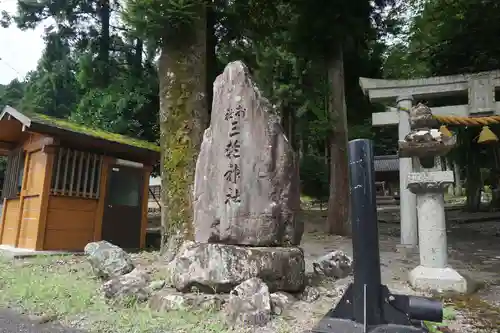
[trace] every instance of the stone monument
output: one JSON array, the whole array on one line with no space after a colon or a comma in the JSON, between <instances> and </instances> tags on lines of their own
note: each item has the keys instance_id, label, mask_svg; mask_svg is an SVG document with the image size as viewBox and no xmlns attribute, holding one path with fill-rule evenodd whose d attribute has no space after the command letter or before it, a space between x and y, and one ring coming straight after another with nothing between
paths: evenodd
<instances>
[{"instance_id":1,"label":"stone monument","mask_svg":"<svg viewBox=\"0 0 500 333\"><path fill-rule=\"evenodd\" d=\"M263 98L250 77L246 66L240 62L229 63L222 75L217 78L214 85L213 109L210 126L205 132L196 168L194 194L194 213L195 241L203 242L258 246L278 246L299 245L304 227L295 219L295 213L300 204L300 197L298 167L295 154L281 127L279 116L273 113L271 105Z\"/></svg>"},{"instance_id":2,"label":"stone monument","mask_svg":"<svg viewBox=\"0 0 500 333\"><path fill-rule=\"evenodd\" d=\"M413 158L413 172L409 173L407 183L408 189L416 195L417 205L418 228L420 259L420 265L410 272L410 284L415 288L428 290L466 292L467 288L466 280L461 275L448 265L448 258L444 195L447 187L453 184L454 176L452 171L442 171L439 157L447 154L456 144L456 137L443 135L439 130L431 128L438 126L437 121L433 117L430 108L423 104L419 104L410 110L410 122L411 132L406 136L404 141L399 141L399 156L407 158Z\"/></svg>"},{"instance_id":3,"label":"stone monument","mask_svg":"<svg viewBox=\"0 0 500 333\"><path fill-rule=\"evenodd\" d=\"M294 216L300 207L298 160L280 124L280 120L270 104L261 94L250 76L247 68L242 62L236 61L227 65L224 71L215 81L213 102L210 127L205 131L196 167L193 204L195 242L185 242L173 263L173 283L177 289L184 291L193 286L207 290L226 292L248 279L258 277L269 285L270 290L299 291L303 288L305 267L303 252L299 247L303 231L303 224Z\"/></svg>"}]
</instances>

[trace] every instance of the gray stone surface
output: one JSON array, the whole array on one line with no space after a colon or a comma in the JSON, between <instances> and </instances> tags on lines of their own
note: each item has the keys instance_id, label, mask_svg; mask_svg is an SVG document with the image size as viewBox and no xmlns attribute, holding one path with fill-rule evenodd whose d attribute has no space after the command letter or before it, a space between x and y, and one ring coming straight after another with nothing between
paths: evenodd
<instances>
[{"instance_id":1,"label":"gray stone surface","mask_svg":"<svg viewBox=\"0 0 500 333\"><path fill-rule=\"evenodd\" d=\"M409 281L412 287L416 289L440 292L449 292L466 293L468 290L467 280L451 267L441 268L436 268L426 267L419 265L409 273Z\"/></svg>"},{"instance_id":2,"label":"gray stone surface","mask_svg":"<svg viewBox=\"0 0 500 333\"><path fill-rule=\"evenodd\" d=\"M96 275L101 278L106 280L111 278L120 276L129 273L135 268L129 255L121 248L106 241L91 242L85 246L84 251Z\"/></svg>"},{"instance_id":3,"label":"gray stone surface","mask_svg":"<svg viewBox=\"0 0 500 333\"><path fill-rule=\"evenodd\" d=\"M271 319L271 303L269 289L267 285L260 279L256 278L252 278L243 282L232 290L224 310L229 322L236 325L243 326L265 326Z\"/></svg>"},{"instance_id":4,"label":"gray stone surface","mask_svg":"<svg viewBox=\"0 0 500 333\"><path fill-rule=\"evenodd\" d=\"M314 272L317 274L321 274L327 277L338 278L338 279L347 277L348 275L352 273L352 259L343 252L344 251L335 250L321 257L314 261L313 266Z\"/></svg>"},{"instance_id":5,"label":"gray stone surface","mask_svg":"<svg viewBox=\"0 0 500 333\"><path fill-rule=\"evenodd\" d=\"M144 301L148 299L149 295L148 282L149 284L149 275L145 272L135 268L132 272L118 277L113 278L103 284L102 289L106 298L111 299L135 299L139 301Z\"/></svg>"},{"instance_id":6,"label":"gray stone surface","mask_svg":"<svg viewBox=\"0 0 500 333\"><path fill-rule=\"evenodd\" d=\"M296 292L303 289L305 265L303 252L300 248L292 247L288 248L278 247L271 248L261 247L244 247L222 244L197 243L188 241L183 244L178 255L168 266L173 286L180 291L189 291L194 287L203 292L227 292L244 281L254 277L259 277L267 283L272 291L285 291Z\"/></svg>"},{"instance_id":7,"label":"gray stone surface","mask_svg":"<svg viewBox=\"0 0 500 333\"><path fill-rule=\"evenodd\" d=\"M277 292L270 295L271 299L271 308L272 314L279 315L283 314L283 313L292 303L296 301L296 298L292 295L288 293L284 292Z\"/></svg>"},{"instance_id":8,"label":"gray stone surface","mask_svg":"<svg viewBox=\"0 0 500 333\"><path fill-rule=\"evenodd\" d=\"M298 160L281 126L279 117L273 112L270 104L261 94L250 76L247 68L242 62L236 61L227 65L223 73L214 82L214 96L210 127L205 131L203 141L197 163L194 190L194 213L195 241L204 242L259 246L286 246L299 244L303 233L303 223L296 218L296 213L300 207Z\"/></svg>"},{"instance_id":9,"label":"gray stone surface","mask_svg":"<svg viewBox=\"0 0 500 333\"><path fill-rule=\"evenodd\" d=\"M308 302L310 303L315 301L320 297L320 293L318 289L314 287L310 286L306 286L305 288L299 296L299 299L303 301Z\"/></svg>"},{"instance_id":10,"label":"gray stone surface","mask_svg":"<svg viewBox=\"0 0 500 333\"><path fill-rule=\"evenodd\" d=\"M181 293L173 289L164 289L153 295L149 301L149 307L156 311L185 310L189 309L194 310L220 310L225 302L226 300L226 295L214 294L188 293Z\"/></svg>"}]
</instances>

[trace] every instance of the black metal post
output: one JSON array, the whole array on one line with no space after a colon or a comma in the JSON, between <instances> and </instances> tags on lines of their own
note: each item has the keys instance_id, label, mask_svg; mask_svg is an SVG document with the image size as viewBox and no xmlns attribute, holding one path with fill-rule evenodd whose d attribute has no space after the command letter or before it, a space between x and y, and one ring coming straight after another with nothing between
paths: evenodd
<instances>
[{"instance_id":1,"label":"black metal post","mask_svg":"<svg viewBox=\"0 0 500 333\"><path fill-rule=\"evenodd\" d=\"M352 238L353 248L354 282L347 289L338 304L327 313L311 331L313 333L422 333L427 331L420 326L420 321L425 320L438 322L442 320L442 304L431 299L420 297L392 294L386 286L381 284L380 255L379 251L374 169L373 145L370 140L358 139L349 142L349 175L350 183Z\"/></svg>"},{"instance_id":2,"label":"black metal post","mask_svg":"<svg viewBox=\"0 0 500 333\"><path fill-rule=\"evenodd\" d=\"M376 202L373 145L371 141L366 139L358 139L350 142L348 147L349 157L349 169L351 204L351 213L353 256L354 281L353 288L353 308L355 321L369 325L379 324L382 318L381 307L381 276L378 237L378 228Z\"/></svg>"}]
</instances>

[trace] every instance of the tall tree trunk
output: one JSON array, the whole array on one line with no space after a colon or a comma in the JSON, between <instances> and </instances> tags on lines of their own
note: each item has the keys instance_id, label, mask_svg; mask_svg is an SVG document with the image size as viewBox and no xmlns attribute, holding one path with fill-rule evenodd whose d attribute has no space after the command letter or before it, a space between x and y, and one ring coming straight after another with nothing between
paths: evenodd
<instances>
[{"instance_id":1,"label":"tall tree trunk","mask_svg":"<svg viewBox=\"0 0 500 333\"><path fill-rule=\"evenodd\" d=\"M207 51L206 56L206 64L207 68L206 75L206 84L207 102L208 114L206 127L210 126L210 116L212 111L213 93L213 84L217 76L217 60L216 51L217 39L215 33L216 16L215 5L212 0L207 0L206 27L206 47Z\"/></svg>"},{"instance_id":2,"label":"tall tree trunk","mask_svg":"<svg viewBox=\"0 0 500 333\"><path fill-rule=\"evenodd\" d=\"M99 5L99 15L101 23L101 35L99 41L99 54L98 58L99 62L98 64L99 74L99 86L103 87L107 87L109 83L109 60L110 38L110 9L109 0L100 0Z\"/></svg>"},{"instance_id":3,"label":"tall tree trunk","mask_svg":"<svg viewBox=\"0 0 500 333\"><path fill-rule=\"evenodd\" d=\"M330 88L329 104L330 118L333 124L333 129L330 138L331 169L330 174L330 194L328 206L327 229L330 234L345 235L349 233L348 227L349 211L349 187L348 172L347 149L347 124L346 103L345 101L343 51L342 46L339 44L333 58L329 64L328 73L328 80Z\"/></svg>"},{"instance_id":4,"label":"tall tree trunk","mask_svg":"<svg viewBox=\"0 0 500 333\"><path fill-rule=\"evenodd\" d=\"M143 68L142 64L143 56L144 44L142 39L138 38L136 41L134 48L134 53L132 63L132 70L133 74L137 77L140 77Z\"/></svg>"},{"instance_id":5,"label":"tall tree trunk","mask_svg":"<svg viewBox=\"0 0 500 333\"><path fill-rule=\"evenodd\" d=\"M206 85L206 41L206 4L201 4L197 10L198 19L193 26L194 32L186 41L165 41L162 47L159 63L160 101L160 140L162 156L161 176L162 180L162 252L166 254L166 260L172 260L177 253L179 247L184 240L193 239L192 212L192 195L196 162L207 121L208 115Z\"/></svg>"}]
</instances>

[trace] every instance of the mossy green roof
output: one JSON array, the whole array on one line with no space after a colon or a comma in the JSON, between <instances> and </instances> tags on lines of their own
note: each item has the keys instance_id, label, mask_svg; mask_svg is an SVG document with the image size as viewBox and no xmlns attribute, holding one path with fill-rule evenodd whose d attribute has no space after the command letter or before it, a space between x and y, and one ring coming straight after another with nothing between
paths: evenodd
<instances>
[{"instance_id":1,"label":"mossy green roof","mask_svg":"<svg viewBox=\"0 0 500 333\"><path fill-rule=\"evenodd\" d=\"M53 117L33 112L22 111L22 114L29 118L32 122L58 128L64 130L89 136L109 141L158 152L160 152L160 148L157 144L143 140L137 139L122 135L98 129L87 127L68 120Z\"/></svg>"}]
</instances>

